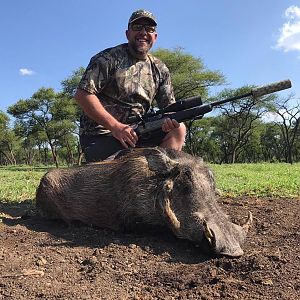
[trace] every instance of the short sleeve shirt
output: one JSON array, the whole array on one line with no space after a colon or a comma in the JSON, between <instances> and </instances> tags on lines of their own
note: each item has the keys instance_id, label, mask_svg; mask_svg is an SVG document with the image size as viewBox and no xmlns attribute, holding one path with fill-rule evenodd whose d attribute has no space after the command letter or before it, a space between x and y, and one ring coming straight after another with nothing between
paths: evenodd
<instances>
[{"instance_id":1,"label":"short sleeve shirt","mask_svg":"<svg viewBox=\"0 0 300 300\"><path fill-rule=\"evenodd\" d=\"M175 102L175 100L169 71L165 64L153 56L149 54L146 60L140 60L133 57L130 53L128 48L128 44L122 44L115 47L104 50L92 57L79 84L78 88L86 91L97 96L99 100L108 112L121 122L126 123L127 118L132 115L143 114L148 111L153 101L156 100L158 107L162 108L170 104ZM90 135L103 134L109 133L109 131L89 118L84 113L81 118L80 127L80 134Z\"/></svg>"}]
</instances>

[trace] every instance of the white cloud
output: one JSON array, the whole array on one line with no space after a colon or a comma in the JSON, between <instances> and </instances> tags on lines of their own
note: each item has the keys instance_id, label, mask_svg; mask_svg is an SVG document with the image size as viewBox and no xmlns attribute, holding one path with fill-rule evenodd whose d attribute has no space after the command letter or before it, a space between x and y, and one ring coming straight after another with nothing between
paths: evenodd
<instances>
[{"instance_id":1,"label":"white cloud","mask_svg":"<svg viewBox=\"0 0 300 300\"><path fill-rule=\"evenodd\" d=\"M281 32L277 41L276 48L281 49L285 52L292 51L292 50L296 51L300 51L300 7L294 5L289 7L288 7L285 12L285 17L287 20L279 30Z\"/></svg>"},{"instance_id":2,"label":"white cloud","mask_svg":"<svg viewBox=\"0 0 300 300\"><path fill-rule=\"evenodd\" d=\"M276 113L272 112L266 112L262 117L262 121L266 123L277 122L281 121L280 120L280 118Z\"/></svg>"},{"instance_id":3,"label":"white cloud","mask_svg":"<svg viewBox=\"0 0 300 300\"><path fill-rule=\"evenodd\" d=\"M19 71L20 75L25 76L30 76L35 74L36 73L32 70L26 68L23 68L19 69Z\"/></svg>"}]
</instances>

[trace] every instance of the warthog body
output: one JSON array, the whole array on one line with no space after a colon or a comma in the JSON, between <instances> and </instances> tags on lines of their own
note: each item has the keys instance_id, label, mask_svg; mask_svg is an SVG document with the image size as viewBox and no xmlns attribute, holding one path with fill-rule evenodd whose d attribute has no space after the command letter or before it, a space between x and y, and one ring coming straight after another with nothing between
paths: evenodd
<instances>
[{"instance_id":1,"label":"warthog body","mask_svg":"<svg viewBox=\"0 0 300 300\"><path fill-rule=\"evenodd\" d=\"M42 178L36 194L36 204L39 211L45 216L52 218L59 218L69 223L75 220L105 228L119 230L138 221L147 224L168 226L178 237L190 240L198 244L207 246L217 254L231 256L239 256L243 254L241 245L245 238L251 219L250 215L246 225L240 226L231 222L228 217L221 209L216 200L215 185L212 173L199 158L194 157L182 152L170 151L157 148L146 148L133 151L127 155L111 162L96 163L76 168L51 170Z\"/></svg>"}]
</instances>

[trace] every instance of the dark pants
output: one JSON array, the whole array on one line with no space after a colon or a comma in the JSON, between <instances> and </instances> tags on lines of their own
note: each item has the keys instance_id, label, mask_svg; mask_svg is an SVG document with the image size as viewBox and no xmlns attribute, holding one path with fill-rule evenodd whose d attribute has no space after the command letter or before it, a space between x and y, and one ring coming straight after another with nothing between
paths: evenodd
<instances>
[{"instance_id":1,"label":"dark pants","mask_svg":"<svg viewBox=\"0 0 300 300\"><path fill-rule=\"evenodd\" d=\"M121 150L125 149L119 141L109 134L105 135L93 135L95 136L81 135L80 138L80 143L85 156L86 162L94 162L104 160L110 156ZM159 146L166 134L161 130L157 130L147 135L149 136L139 137L136 147L152 147Z\"/></svg>"}]
</instances>

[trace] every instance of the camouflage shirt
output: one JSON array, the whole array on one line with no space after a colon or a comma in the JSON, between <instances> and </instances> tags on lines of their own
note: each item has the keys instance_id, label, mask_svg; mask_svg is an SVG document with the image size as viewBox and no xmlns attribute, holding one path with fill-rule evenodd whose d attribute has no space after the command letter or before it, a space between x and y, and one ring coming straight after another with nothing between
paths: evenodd
<instances>
[{"instance_id":1,"label":"camouflage shirt","mask_svg":"<svg viewBox=\"0 0 300 300\"><path fill-rule=\"evenodd\" d=\"M140 60L133 57L130 53L128 48L128 44L122 44L115 47L104 50L92 57L88 66L79 84L78 88L86 91L97 96L106 110L122 123L126 123L127 117L138 113L142 114L148 111L154 99L160 108L167 106L175 101L169 70L160 60L149 54L146 60ZM80 134L91 135L110 133L109 131L83 114L81 118L80 127Z\"/></svg>"}]
</instances>

